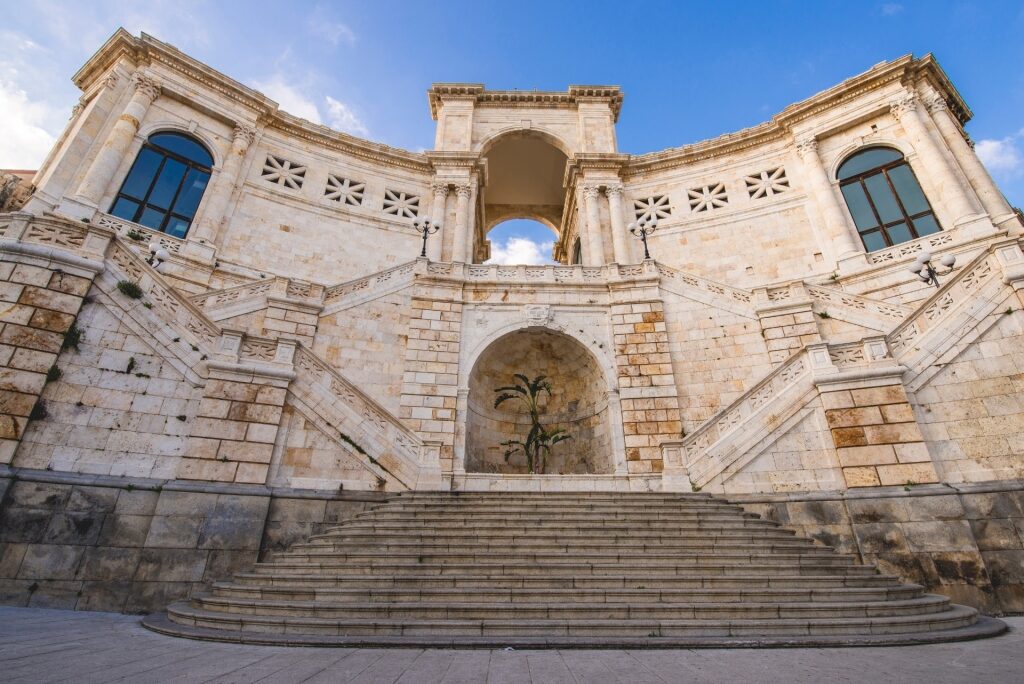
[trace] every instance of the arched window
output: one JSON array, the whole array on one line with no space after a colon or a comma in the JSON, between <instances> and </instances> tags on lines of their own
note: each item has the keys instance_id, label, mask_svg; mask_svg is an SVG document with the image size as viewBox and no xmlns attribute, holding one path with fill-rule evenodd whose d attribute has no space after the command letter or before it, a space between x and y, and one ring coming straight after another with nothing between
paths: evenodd
<instances>
[{"instance_id":1,"label":"arched window","mask_svg":"<svg viewBox=\"0 0 1024 684\"><path fill-rule=\"evenodd\" d=\"M899 151L885 147L872 147L853 154L840 166L837 174L844 197L866 249L870 252L940 231L940 226L911 168Z\"/></svg>"},{"instance_id":2,"label":"arched window","mask_svg":"<svg viewBox=\"0 0 1024 684\"><path fill-rule=\"evenodd\" d=\"M570 264L574 265L578 264L582 264L582 249L581 238L577 237L573 244L572 250L572 254Z\"/></svg>"},{"instance_id":3,"label":"arched window","mask_svg":"<svg viewBox=\"0 0 1024 684\"><path fill-rule=\"evenodd\" d=\"M110 210L111 214L179 238L185 237L208 183L213 163L212 156L201 143L183 134L166 132L153 134L141 149Z\"/></svg>"}]
</instances>

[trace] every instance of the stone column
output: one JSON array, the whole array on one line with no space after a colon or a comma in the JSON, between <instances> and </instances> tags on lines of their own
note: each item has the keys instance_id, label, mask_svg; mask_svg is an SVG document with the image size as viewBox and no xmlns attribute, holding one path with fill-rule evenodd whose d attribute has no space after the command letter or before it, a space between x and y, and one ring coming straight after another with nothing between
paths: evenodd
<instances>
[{"instance_id":1,"label":"stone column","mask_svg":"<svg viewBox=\"0 0 1024 684\"><path fill-rule=\"evenodd\" d=\"M605 262L602 240L598 200L600 191L598 185L585 185L583 191L585 205L588 243L589 243L588 266L602 266Z\"/></svg>"},{"instance_id":2,"label":"stone column","mask_svg":"<svg viewBox=\"0 0 1024 684\"><path fill-rule=\"evenodd\" d=\"M473 263L476 258L476 216L475 212L476 206L478 185L474 182L470 182L470 194L467 215L467 228L465 233L467 242L466 247L467 263Z\"/></svg>"},{"instance_id":3,"label":"stone column","mask_svg":"<svg viewBox=\"0 0 1024 684\"><path fill-rule=\"evenodd\" d=\"M923 167L933 181L934 192L942 197L944 203L949 209L954 225L962 223L969 217L978 214L979 210L972 202L955 170L947 157L927 129L918 106L919 99L914 94L908 94L891 104L890 109L892 114L903 126L910 139Z\"/></svg>"},{"instance_id":4,"label":"stone column","mask_svg":"<svg viewBox=\"0 0 1024 684\"><path fill-rule=\"evenodd\" d=\"M471 236L467 235L469 228L469 202L472 190L469 183L456 185L457 202L456 207L456 223L453 244L452 262L466 263L470 257L467 252L467 245L471 240Z\"/></svg>"},{"instance_id":5,"label":"stone column","mask_svg":"<svg viewBox=\"0 0 1024 684\"><path fill-rule=\"evenodd\" d=\"M943 139L964 172L977 194L982 206L992 219L1011 216L1013 212L1003 195L956 123L945 99L937 94L926 101L927 107Z\"/></svg>"},{"instance_id":6,"label":"stone column","mask_svg":"<svg viewBox=\"0 0 1024 684\"><path fill-rule=\"evenodd\" d=\"M622 202L623 186L619 184L607 186L606 191L608 197L611 229L612 233L615 263L624 264L632 262L629 240L626 231Z\"/></svg>"},{"instance_id":7,"label":"stone column","mask_svg":"<svg viewBox=\"0 0 1024 684\"><path fill-rule=\"evenodd\" d=\"M443 239L444 231L450 232L451 228L445 227L446 203L449 192L449 185L444 182L436 182L432 184L433 200L431 208L432 220L436 223L442 223L442 230L428 239L427 254L430 261L441 261Z\"/></svg>"},{"instance_id":8,"label":"stone column","mask_svg":"<svg viewBox=\"0 0 1024 684\"><path fill-rule=\"evenodd\" d=\"M130 146L150 105L160 95L161 89L158 80L137 71L132 77L132 86L134 92L130 101L115 124L96 157L89 168L76 193L77 197L93 206L97 206Z\"/></svg>"},{"instance_id":9,"label":"stone column","mask_svg":"<svg viewBox=\"0 0 1024 684\"><path fill-rule=\"evenodd\" d=\"M847 217L837 198L828 176L818 153L818 141L810 136L797 142L796 149L803 162L803 167L812 193L820 210L824 226L825 236L819 230L817 236L820 248L826 253L832 253L837 261L863 252L859 239L855 239L853 232L855 228Z\"/></svg>"},{"instance_id":10,"label":"stone column","mask_svg":"<svg viewBox=\"0 0 1024 684\"><path fill-rule=\"evenodd\" d=\"M210 194L209 202L203 213L203 219L191 239L214 243L226 218L226 213L233 193L237 183L242 162L255 137L255 130L242 124L237 124L234 128L232 147L222 166L215 185Z\"/></svg>"}]
</instances>

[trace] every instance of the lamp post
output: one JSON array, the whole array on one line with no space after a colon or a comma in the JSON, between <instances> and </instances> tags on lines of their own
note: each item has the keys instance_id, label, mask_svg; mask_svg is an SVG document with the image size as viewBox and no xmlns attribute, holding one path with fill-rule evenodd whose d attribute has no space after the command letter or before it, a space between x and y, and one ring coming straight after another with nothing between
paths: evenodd
<instances>
[{"instance_id":1,"label":"lamp post","mask_svg":"<svg viewBox=\"0 0 1024 684\"><path fill-rule=\"evenodd\" d=\"M948 274L952 271L956 261L956 256L949 254L943 256L939 263L947 269L940 273L931 262L932 254L927 251L922 251L908 270L918 276L923 282L933 284L936 288L940 287L938 276Z\"/></svg>"},{"instance_id":2,"label":"lamp post","mask_svg":"<svg viewBox=\"0 0 1024 684\"><path fill-rule=\"evenodd\" d=\"M428 236L439 231L442 227L441 222L435 222L426 217L419 217L413 220L413 225L418 232L422 234L423 239L420 257L426 258L427 254L426 252Z\"/></svg>"},{"instance_id":3,"label":"lamp post","mask_svg":"<svg viewBox=\"0 0 1024 684\"><path fill-rule=\"evenodd\" d=\"M642 241L644 249L644 260L651 259L648 248L647 237L657 229L658 221L655 216L645 216L637 221L629 224L628 229L631 234Z\"/></svg>"},{"instance_id":4,"label":"lamp post","mask_svg":"<svg viewBox=\"0 0 1024 684\"><path fill-rule=\"evenodd\" d=\"M157 272L166 273L165 263L169 258L169 254L167 250L161 247L158 243L154 242L148 246L150 256L146 259L146 263L153 267Z\"/></svg>"}]
</instances>

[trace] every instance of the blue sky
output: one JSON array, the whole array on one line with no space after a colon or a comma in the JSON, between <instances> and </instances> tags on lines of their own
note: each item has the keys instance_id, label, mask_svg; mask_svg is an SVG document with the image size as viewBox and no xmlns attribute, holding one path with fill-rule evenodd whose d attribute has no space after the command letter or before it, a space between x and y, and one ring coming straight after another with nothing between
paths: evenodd
<instances>
[{"instance_id":1,"label":"blue sky","mask_svg":"<svg viewBox=\"0 0 1024 684\"><path fill-rule=\"evenodd\" d=\"M620 151L640 153L688 143L759 123L784 107L883 61L908 53L934 52L976 115L967 127L995 178L1014 205L1024 204L1024 3L1000 1L772 2L551 2L387 2L200 2L193 0L91 0L87 2L0 0L5 19L0 28L0 131L0 168L35 168L60 132L78 95L69 77L120 24L134 33L146 31L279 101L285 110L348 132L411 150L431 147L434 134L424 91L435 81L480 81L492 88L563 89L569 84L618 84L627 96L617 132ZM500 253L543 252L551 231L528 222L505 223L490 235ZM535 246L508 242L517 235Z\"/></svg>"}]
</instances>

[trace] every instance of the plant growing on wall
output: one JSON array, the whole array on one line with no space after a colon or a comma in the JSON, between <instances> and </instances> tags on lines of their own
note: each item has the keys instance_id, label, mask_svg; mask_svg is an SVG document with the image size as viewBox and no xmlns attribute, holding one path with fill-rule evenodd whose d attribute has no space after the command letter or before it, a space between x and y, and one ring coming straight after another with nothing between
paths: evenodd
<instances>
[{"instance_id":1,"label":"plant growing on wall","mask_svg":"<svg viewBox=\"0 0 1024 684\"><path fill-rule=\"evenodd\" d=\"M533 474L544 474L546 460L555 444L572 438L562 429L548 429L541 425L539 418L540 412L540 400L544 392L551 396L551 386L543 374L531 380L525 375L516 373L514 377L517 384L494 389L497 394L494 404L495 409L508 400L518 400L528 411L531 421L531 426L525 441L511 440L500 443L506 448L505 457L506 463L514 453L520 450L525 454L529 472Z\"/></svg>"}]
</instances>

